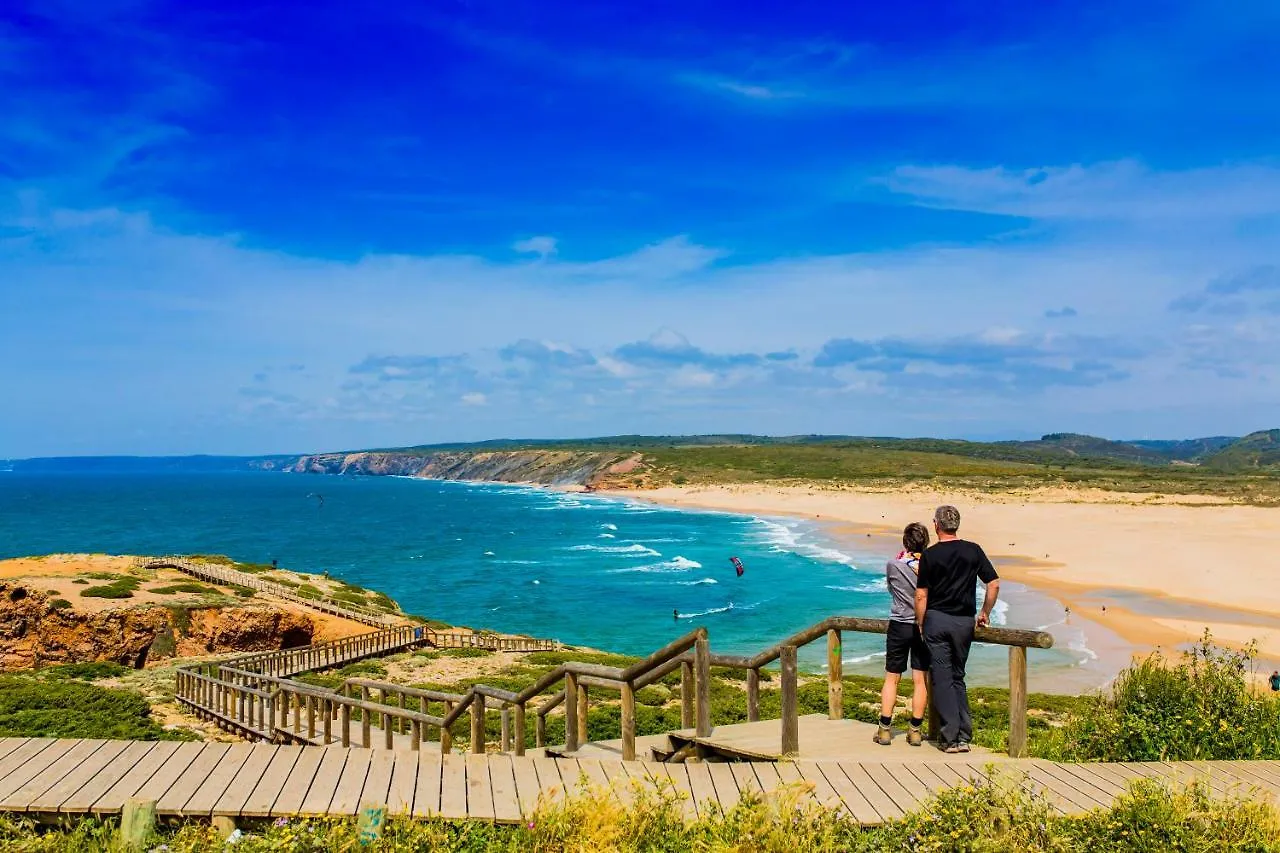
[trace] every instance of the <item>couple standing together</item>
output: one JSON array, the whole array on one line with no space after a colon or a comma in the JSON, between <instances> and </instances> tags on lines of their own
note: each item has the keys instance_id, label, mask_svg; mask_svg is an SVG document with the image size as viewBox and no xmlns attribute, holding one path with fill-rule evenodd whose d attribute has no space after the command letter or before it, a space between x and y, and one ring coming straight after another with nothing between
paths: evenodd
<instances>
[{"instance_id":1,"label":"couple standing together","mask_svg":"<svg viewBox=\"0 0 1280 853\"><path fill-rule=\"evenodd\" d=\"M972 726L965 679L965 668L976 627L985 627L998 597L999 581L996 571L979 545L959 538L960 514L954 506L937 507L932 524L938 540L931 546L929 531L920 523L911 523L903 532L903 551L886 565L887 582L893 600L886 642L886 672L879 725L874 741L887 747L892 741L891 723L900 679L910 662L914 685L908 741L911 746L921 745L926 700L925 677L931 678L933 703L941 722L939 748L948 753L969 752L972 739ZM976 589L978 580L987 585L980 612L976 604Z\"/></svg>"}]
</instances>

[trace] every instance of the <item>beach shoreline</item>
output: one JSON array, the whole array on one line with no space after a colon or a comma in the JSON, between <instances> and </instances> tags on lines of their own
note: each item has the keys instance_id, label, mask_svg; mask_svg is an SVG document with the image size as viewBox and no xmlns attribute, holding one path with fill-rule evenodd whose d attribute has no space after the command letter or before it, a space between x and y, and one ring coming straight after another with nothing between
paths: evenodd
<instances>
[{"instance_id":1,"label":"beach shoreline","mask_svg":"<svg viewBox=\"0 0 1280 853\"><path fill-rule=\"evenodd\" d=\"M601 495L647 501L671 507L806 519L823 525L838 541L887 552L896 547L902 526L913 520L927 522L935 506L948 502L962 509L961 535L983 544L1003 577L1063 603L1065 619L1085 630L1095 651L1108 658L1102 668L1120 670L1135 656L1155 651L1176 655L1209 629L1218 645L1240 650L1255 642L1260 663L1273 667L1280 656L1280 588L1266 576L1275 531L1280 529L1280 510L1224 503L1219 499L1180 495L1171 498L1089 490L1053 489L998 493L948 492L918 488L889 491L850 486L741 484L675 486L633 491L608 490Z\"/></svg>"}]
</instances>

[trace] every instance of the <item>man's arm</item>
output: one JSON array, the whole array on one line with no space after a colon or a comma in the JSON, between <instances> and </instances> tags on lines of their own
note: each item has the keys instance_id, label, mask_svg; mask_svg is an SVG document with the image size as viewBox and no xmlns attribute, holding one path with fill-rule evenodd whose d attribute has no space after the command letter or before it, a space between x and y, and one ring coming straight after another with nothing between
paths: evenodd
<instances>
[{"instance_id":1,"label":"man's arm","mask_svg":"<svg viewBox=\"0 0 1280 853\"><path fill-rule=\"evenodd\" d=\"M989 623L990 614L998 598L1000 583L999 579L995 578L986 584L983 605L977 619L976 623L978 627L986 627ZM917 603L917 610L920 608Z\"/></svg>"},{"instance_id":2,"label":"man's arm","mask_svg":"<svg viewBox=\"0 0 1280 853\"><path fill-rule=\"evenodd\" d=\"M918 630L923 634L924 623L928 600L928 588L917 588L915 594L915 619Z\"/></svg>"}]
</instances>

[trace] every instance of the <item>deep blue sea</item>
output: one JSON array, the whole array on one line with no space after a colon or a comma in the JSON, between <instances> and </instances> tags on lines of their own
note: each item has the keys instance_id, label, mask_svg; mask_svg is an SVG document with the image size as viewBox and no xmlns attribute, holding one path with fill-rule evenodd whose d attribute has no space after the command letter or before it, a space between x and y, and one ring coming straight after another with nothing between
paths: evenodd
<instances>
[{"instance_id":1,"label":"deep blue sea","mask_svg":"<svg viewBox=\"0 0 1280 853\"><path fill-rule=\"evenodd\" d=\"M246 562L278 562L285 568L333 575L389 594L408 612L461 624L535 635L632 654L646 654L696 625L708 627L714 651L732 654L751 653L831 614L885 616L889 600L882 573L888 553L861 552L809 521L669 509L633 501L525 487L384 477L346 477L268 473L208 474L0 474L0 558L68 551L128 554L221 553ZM995 620L1032 628L1053 624L1059 605L1009 583ZM1048 652L1033 652L1033 680L1043 683L1050 670L1061 674L1089 660L1087 648L1078 640ZM878 636L854 635L844 639L845 659L854 671L877 672L884 643ZM1004 683L1004 649L978 648L970 668L977 681ZM801 653L809 668L820 668L826 651L817 643ZM747 571L739 578L728 558L739 556Z\"/></svg>"}]
</instances>

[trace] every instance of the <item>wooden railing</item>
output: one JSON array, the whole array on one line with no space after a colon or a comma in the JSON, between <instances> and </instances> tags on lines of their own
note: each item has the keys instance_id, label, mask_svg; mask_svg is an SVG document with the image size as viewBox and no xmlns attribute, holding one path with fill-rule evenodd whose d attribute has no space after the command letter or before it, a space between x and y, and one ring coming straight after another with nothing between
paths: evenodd
<instances>
[{"instance_id":1,"label":"wooden railing","mask_svg":"<svg viewBox=\"0 0 1280 853\"><path fill-rule=\"evenodd\" d=\"M217 584L243 586L322 612L370 625L382 627L398 623L404 617L373 608L347 602L340 602L328 596L310 597L304 596L287 586L262 579L252 574L224 567L193 561L183 556L167 556L142 560L141 567L147 569L172 568L202 580Z\"/></svg>"}]
</instances>

